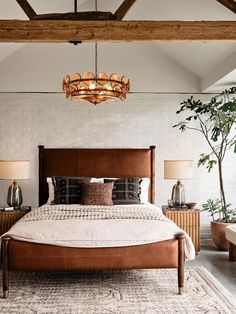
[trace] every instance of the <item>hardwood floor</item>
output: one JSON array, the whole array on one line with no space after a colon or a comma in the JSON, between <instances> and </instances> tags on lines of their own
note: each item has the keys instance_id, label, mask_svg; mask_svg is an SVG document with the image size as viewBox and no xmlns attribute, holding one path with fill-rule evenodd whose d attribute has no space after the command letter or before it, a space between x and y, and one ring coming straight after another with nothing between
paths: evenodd
<instances>
[{"instance_id":1,"label":"hardwood floor","mask_svg":"<svg viewBox=\"0 0 236 314\"><path fill-rule=\"evenodd\" d=\"M193 261L186 263L186 267L197 266L203 266L215 276L223 286L225 286L232 295L236 297L236 262L229 262L229 253L216 250L214 247L209 246L207 247L203 247L199 253Z\"/></svg>"}]
</instances>

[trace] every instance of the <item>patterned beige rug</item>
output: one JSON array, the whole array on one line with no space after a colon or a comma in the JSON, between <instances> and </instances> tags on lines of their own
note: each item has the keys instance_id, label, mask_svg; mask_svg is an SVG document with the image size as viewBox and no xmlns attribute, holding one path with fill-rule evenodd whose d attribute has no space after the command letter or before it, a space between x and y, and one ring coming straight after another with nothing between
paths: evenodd
<instances>
[{"instance_id":1,"label":"patterned beige rug","mask_svg":"<svg viewBox=\"0 0 236 314\"><path fill-rule=\"evenodd\" d=\"M0 314L7 314L14 313L18 314L39 313L75 314L79 313L88 314L96 313L100 314L137 313L150 313L173 314L171 313L217 314L236 313L236 305L235 300L215 278L203 267L198 267L185 270L186 283L186 293L180 297L177 293L177 281L176 270L172 269L168 270L136 270L124 271L69 273L25 273L21 272L11 273L10 288L9 300L0 299Z\"/></svg>"}]
</instances>

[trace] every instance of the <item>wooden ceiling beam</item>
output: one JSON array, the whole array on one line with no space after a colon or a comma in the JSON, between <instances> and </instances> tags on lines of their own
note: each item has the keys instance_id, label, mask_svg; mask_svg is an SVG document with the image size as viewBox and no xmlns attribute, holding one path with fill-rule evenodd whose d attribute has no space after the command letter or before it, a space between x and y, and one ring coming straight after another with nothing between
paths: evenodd
<instances>
[{"instance_id":1,"label":"wooden ceiling beam","mask_svg":"<svg viewBox=\"0 0 236 314\"><path fill-rule=\"evenodd\" d=\"M131 7L136 1L137 0L124 0L122 4L120 6L116 11L114 14L115 18L118 20L122 20L125 16Z\"/></svg>"},{"instance_id":2,"label":"wooden ceiling beam","mask_svg":"<svg viewBox=\"0 0 236 314\"><path fill-rule=\"evenodd\" d=\"M28 17L29 19L33 19L36 15L37 16L36 12L34 10L28 2L27 0L16 0L17 2Z\"/></svg>"},{"instance_id":3,"label":"wooden ceiling beam","mask_svg":"<svg viewBox=\"0 0 236 314\"><path fill-rule=\"evenodd\" d=\"M35 42L50 43L61 43L71 41L94 42L213 42L236 42L236 21L66 21L56 21L46 20L42 21L32 20L27 21L19 20L0 20L0 42L10 42L31 43Z\"/></svg>"},{"instance_id":4,"label":"wooden ceiling beam","mask_svg":"<svg viewBox=\"0 0 236 314\"><path fill-rule=\"evenodd\" d=\"M60 13L40 14L32 18L32 20L80 20L115 20L115 16L110 12L92 11L88 11L90 12L76 12Z\"/></svg>"},{"instance_id":5,"label":"wooden ceiling beam","mask_svg":"<svg viewBox=\"0 0 236 314\"><path fill-rule=\"evenodd\" d=\"M233 0L215 0L220 3L224 6L226 7L233 12L236 13L236 2Z\"/></svg>"}]
</instances>

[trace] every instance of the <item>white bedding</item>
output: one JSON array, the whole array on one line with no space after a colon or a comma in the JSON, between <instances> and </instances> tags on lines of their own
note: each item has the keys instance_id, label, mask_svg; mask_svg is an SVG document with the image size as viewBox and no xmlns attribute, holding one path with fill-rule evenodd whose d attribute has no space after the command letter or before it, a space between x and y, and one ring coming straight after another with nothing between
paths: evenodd
<instances>
[{"instance_id":1,"label":"white bedding","mask_svg":"<svg viewBox=\"0 0 236 314\"><path fill-rule=\"evenodd\" d=\"M226 238L227 240L235 245L236 245L236 224L233 224L229 226L226 229Z\"/></svg>"},{"instance_id":2,"label":"white bedding","mask_svg":"<svg viewBox=\"0 0 236 314\"><path fill-rule=\"evenodd\" d=\"M163 215L161 209L151 204L136 205L98 206L66 205L45 205L31 211L15 224L6 234L18 240L24 241L73 247L116 247L138 245L156 242L175 238L176 234L183 232L186 236L185 254L188 260L194 259L195 255L194 247L189 236L174 223ZM126 219L119 215L122 212L126 213ZM90 213L88 217L84 217L84 212ZM111 218L112 212L117 213ZM104 216L104 212L111 214Z\"/></svg>"}]
</instances>

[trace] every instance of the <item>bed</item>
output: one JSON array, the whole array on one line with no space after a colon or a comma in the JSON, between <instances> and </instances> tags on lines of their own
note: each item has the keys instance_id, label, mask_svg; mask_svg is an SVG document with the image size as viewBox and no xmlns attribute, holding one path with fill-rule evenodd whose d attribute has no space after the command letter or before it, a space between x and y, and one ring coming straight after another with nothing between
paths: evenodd
<instances>
[{"instance_id":1,"label":"bed","mask_svg":"<svg viewBox=\"0 0 236 314\"><path fill-rule=\"evenodd\" d=\"M25 241L20 241L8 235L2 237L2 244L1 248L3 268L2 267L3 279L3 294L4 298L8 298L9 286L9 271L39 271L62 270L90 270L164 268L176 268L177 272L178 290L179 294L183 294L184 290L185 235L179 232L174 239L161 241L139 245L116 247L86 248L69 247L38 243L33 243ZM39 149L39 204L40 206L46 203L48 198L48 192L47 177L53 176L86 177L96 177L127 178L131 177L150 178L149 197L149 201L154 204L155 194L155 146L151 146L147 149L106 149L46 148L40 144Z\"/></svg>"}]
</instances>

